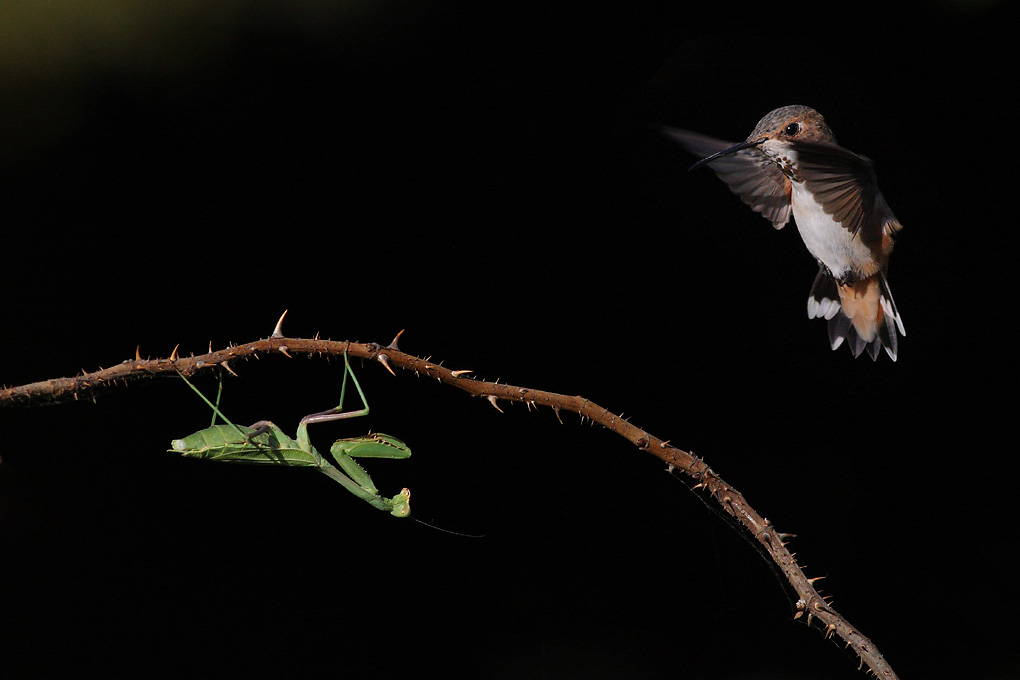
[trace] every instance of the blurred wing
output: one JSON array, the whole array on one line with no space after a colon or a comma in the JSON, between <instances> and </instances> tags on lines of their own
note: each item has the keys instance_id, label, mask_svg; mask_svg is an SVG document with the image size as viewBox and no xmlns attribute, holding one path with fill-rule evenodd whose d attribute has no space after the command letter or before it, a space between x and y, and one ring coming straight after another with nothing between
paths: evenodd
<instances>
[{"instance_id":1,"label":"blurred wing","mask_svg":"<svg viewBox=\"0 0 1020 680\"><path fill-rule=\"evenodd\" d=\"M744 149L711 161L708 165L742 201L771 222L776 229L780 229L789 221L791 210L791 183L775 165L756 149ZM663 126L660 131L700 158L704 158L734 146L730 143L689 131Z\"/></svg>"}]
</instances>

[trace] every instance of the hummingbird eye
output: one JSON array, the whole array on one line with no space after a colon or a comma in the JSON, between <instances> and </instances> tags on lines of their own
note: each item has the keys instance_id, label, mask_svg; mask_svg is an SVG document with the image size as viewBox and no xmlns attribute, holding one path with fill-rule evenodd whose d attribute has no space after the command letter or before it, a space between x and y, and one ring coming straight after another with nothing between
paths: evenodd
<instances>
[{"instance_id":1,"label":"hummingbird eye","mask_svg":"<svg viewBox=\"0 0 1020 680\"><path fill-rule=\"evenodd\" d=\"M800 123L795 122L787 125L784 129L784 133L788 136L794 136L798 134L800 130Z\"/></svg>"}]
</instances>

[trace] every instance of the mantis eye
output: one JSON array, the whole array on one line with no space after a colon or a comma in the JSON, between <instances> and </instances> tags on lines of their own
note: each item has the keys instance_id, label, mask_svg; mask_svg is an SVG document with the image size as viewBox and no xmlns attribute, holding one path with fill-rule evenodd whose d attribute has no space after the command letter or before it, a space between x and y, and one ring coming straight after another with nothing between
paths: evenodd
<instances>
[{"instance_id":1,"label":"mantis eye","mask_svg":"<svg viewBox=\"0 0 1020 680\"><path fill-rule=\"evenodd\" d=\"M784 129L784 133L788 136L792 137L797 135L800 130L800 123L794 122L787 125Z\"/></svg>"}]
</instances>

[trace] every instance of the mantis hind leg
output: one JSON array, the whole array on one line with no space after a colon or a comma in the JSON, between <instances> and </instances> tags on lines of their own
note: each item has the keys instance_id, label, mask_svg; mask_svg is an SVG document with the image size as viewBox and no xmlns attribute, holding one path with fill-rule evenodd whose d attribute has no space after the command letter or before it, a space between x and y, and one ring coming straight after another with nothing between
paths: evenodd
<instances>
[{"instance_id":1,"label":"mantis hind leg","mask_svg":"<svg viewBox=\"0 0 1020 680\"><path fill-rule=\"evenodd\" d=\"M219 417L224 423L233 427L236 431L241 432L241 430L222 413L219 408L220 399L223 390L222 379L222 373L220 376L220 381L215 404L210 401L198 388L181 373L178 371L179 376L213 411L213 417L210 427L215 426L217 417Z\"/></svg>"}]
</instances>

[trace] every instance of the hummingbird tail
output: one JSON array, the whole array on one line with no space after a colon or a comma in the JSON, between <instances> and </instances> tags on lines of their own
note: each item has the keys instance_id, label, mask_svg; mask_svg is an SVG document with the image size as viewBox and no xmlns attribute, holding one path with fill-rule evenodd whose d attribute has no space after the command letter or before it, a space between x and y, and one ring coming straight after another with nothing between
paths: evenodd
<instances>
[{"instance_id":1,"label":"hummingbird tail","mask_svg":"<svg viewBox=\"0 0 1020 680\"><path fill-rule=\"evenodd\" d=\"M841 285L829 275L826 270L820 269L812 287L808 302L808 318L824 318L828 320L828 329L832 350L837 349L845 340L855 358L867 348L872 359L876 360L883 348L894 362L897 358L897 333L905 336L905 331L883 271L851 284Z\"/></svg>"}]
</instances>

